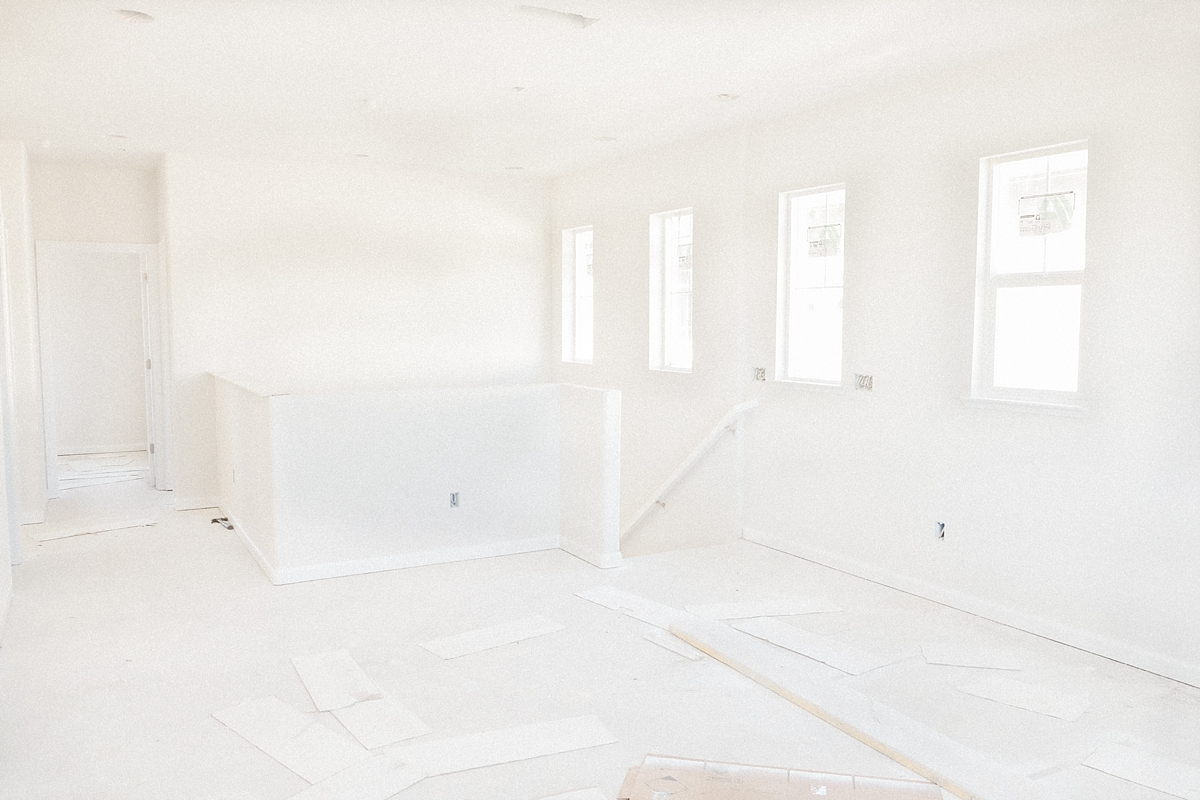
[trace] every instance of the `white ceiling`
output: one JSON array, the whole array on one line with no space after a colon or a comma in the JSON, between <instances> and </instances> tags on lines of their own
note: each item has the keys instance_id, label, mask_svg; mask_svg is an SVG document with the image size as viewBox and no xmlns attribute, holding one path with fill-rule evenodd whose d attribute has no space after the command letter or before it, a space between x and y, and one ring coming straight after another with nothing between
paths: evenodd
<instances>
[{"instance_id":1,"label":"white ceiling","mask_svg":"<svg viewBox=\"0 0 1200 800\"><path fill-rule=\"evenodd\" d=\"M1099 20L1151 10L1151 0L570 0L525 0L598 21L519 9L520 0L0 0L0 138L26 140L33 154L138 158L171 151L353 159L364 153L375 163L485 172L519 166L536 175L559 174L618 154L757 119L774 117L1018 49L1037 39L1062 36ZM117 9L134 9L155 17L153 23L130 22Z\"/></svg>"}]
</instances>

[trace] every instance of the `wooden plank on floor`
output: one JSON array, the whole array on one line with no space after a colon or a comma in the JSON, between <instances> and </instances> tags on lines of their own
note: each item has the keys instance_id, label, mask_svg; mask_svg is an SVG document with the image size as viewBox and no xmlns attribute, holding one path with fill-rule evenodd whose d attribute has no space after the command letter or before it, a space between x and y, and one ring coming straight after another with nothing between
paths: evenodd
<instances>
[{"instance_id":1,"label":"wooden plank on floor","mask_svg":"<svg viewBox=\"0 0 1200 800\"><path fill-rule=\"evenodd\" d=\"M341 737L312 718L287 705L272 695L245 700L241 704L212 713L214 717L260 750L311 783L317 783L367 758L369 753L357 744Z\"/></svg>"},{"instance_id":2,"label":"wooden plank on floor","mask_svg":"<svg viewBox=\"0 0 1200 800\"><path fill-rule=\"evenodd\" d=\"M793 703L964 800L1033 800L1046 797L1046 793L1026 776L1015 773L991 759L871 698L828 680L826 667L785 651L721 623L696 618L673 623L671 632Z\"/></svg>"},{"instance_id":3,"label":"wooden plank on floor","mask_svg":"<svg viewBox=\"0 0 1200 800\"><path fill-rule=\"evenodd\" d=\"M447 660L518 642L564 629L563 625L541 617L533 616L419 644L421 647Z\"/></svg>"}]
</instances>

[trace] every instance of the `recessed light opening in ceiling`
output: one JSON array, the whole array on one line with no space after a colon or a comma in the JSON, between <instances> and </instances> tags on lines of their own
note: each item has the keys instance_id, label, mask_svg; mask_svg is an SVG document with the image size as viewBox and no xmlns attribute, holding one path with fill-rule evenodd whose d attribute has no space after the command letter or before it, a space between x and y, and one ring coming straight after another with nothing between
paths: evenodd
<instances>
[{"instance_id":1,"label":"recessed light opening in ceiling","mask_svg":"<svg viewBox=\"0 0 1200 800\"><path fill-rule=\"evenodd\" d=\"M540 17L572 25L573 27L586 28L600 20L583 15L535 5L519 5L516 10L527 15Z\"/></svg>"},{"instance_id":2,"label":"recessed light opening in ceiling","mask_svg":"<svg viewBox=\"0 0 1200 800\"><path fill-rule=\"evenodd\" d=\"M130 9L118 9L114 12L127 22L136 23L150 23L154 21L154 17L146 13Z\"/></svg>"}]
</instances>

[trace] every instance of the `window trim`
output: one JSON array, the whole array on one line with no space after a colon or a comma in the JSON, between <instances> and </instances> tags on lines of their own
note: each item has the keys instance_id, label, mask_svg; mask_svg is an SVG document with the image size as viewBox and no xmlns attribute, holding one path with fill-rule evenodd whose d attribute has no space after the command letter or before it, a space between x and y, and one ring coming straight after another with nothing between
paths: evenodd
<instances>
[{"instance_id":1,"label":"window trim","mask_svg":"<svg viewBox=\"0 0 1200 800\"><path fill-rule=\"evenodd\" d=\"M786 371L792 343L788 324L790 316L790 258L792 238L791 213L790 205L793 198L846 190L846 184L842 182L803 189L786 191L779 194L778 211L777 269L776 351L774 380L783 383L834 388L840 388L846 386L845 351L845 321L843 309L841 350L839 354L840 376L837 381L797 377L790 377ZM842 249L843 259L843 302L845 286L845 256L846 224L843 217Z\"/></svg>"},{"instance_id":2,"label":"window trim","mask_svg":"<svg viewBox=\"0 0 1200 800\"><path fill-rule=\"evenodd\" d=\"M1086 210L1084 222L1084 265L1083 269L991 274L992 201L994 169L998 164L1088 150L1088 141L1084 139L1048 146L984 157L980 161L976 278L971 383L970 395L963 400L976 407L1010 408L1073 416L1083 412L1083 327L1085 286L1088 273L1086 258ZM999 289L1036 286L1080 286L1080 322L1077 334L1078 359L1075 391L1004 387L994 386L996 318L996 300Z\"/></svg>"},{"instance_id":3,"label":"window trim","mask_svg":"<svg viewBox=\"0 0 1200 800\"><path fill-rule=\"evenodd\" d=\"M593 282L594 280L594 225L583 225L562 230L561 292L562 306L562 359L563 363L592 364L594 359L594 282L592 299L593 307L592 358L584 359L578 357L578 345L577 326L578 314L575 269L578 235L585 231L593 233Z\"/></svg>"},{"instance_id":4,"label":"window trim","mask_svg":"<svg viewBox=\"0 0 1200 800\"><path fill-rule=\"evenodd\" d=\"M692 373L695 361L694 342L694 327L689 329L691 355L687 366L667 365L667 336L666 325L667 281L665 257L665 225L669 218L690 215L692 220L693 283L689 292L692 303L692 317L694 322L695 298L694 270L695 266L695 214L693 206L650 214L649 234L649 369L657 372Z\"/></svg>"}]
</instances>

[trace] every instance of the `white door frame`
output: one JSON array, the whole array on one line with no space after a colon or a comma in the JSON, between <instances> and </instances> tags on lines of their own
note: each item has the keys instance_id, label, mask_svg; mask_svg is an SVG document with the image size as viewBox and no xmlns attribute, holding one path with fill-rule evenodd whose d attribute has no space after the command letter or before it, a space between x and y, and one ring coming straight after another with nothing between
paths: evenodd
<instances>
[{"instance_id":1,"label":"white door frame","mask_svg":"<svg viewBox=\"0 0 1200 800\"><path fill-rule=\"evenodd\" d=\"M142 290L143 346L146 365L145 376L147 440L149 449L150 481L155 488L165 490L172 488L169 464L171 444L167 386L169 342L160 279L160 246L153 244L37 241L35 250L40 285L43 258L84 253L114 253L138 256ZM45 326L48 298L39 290L38 295L40 349L43 375L42 386L48 499L58 497L57 442L53 388L46 376L53 374L49 368L53 358Z\"/></svg>"}]
</instances>

